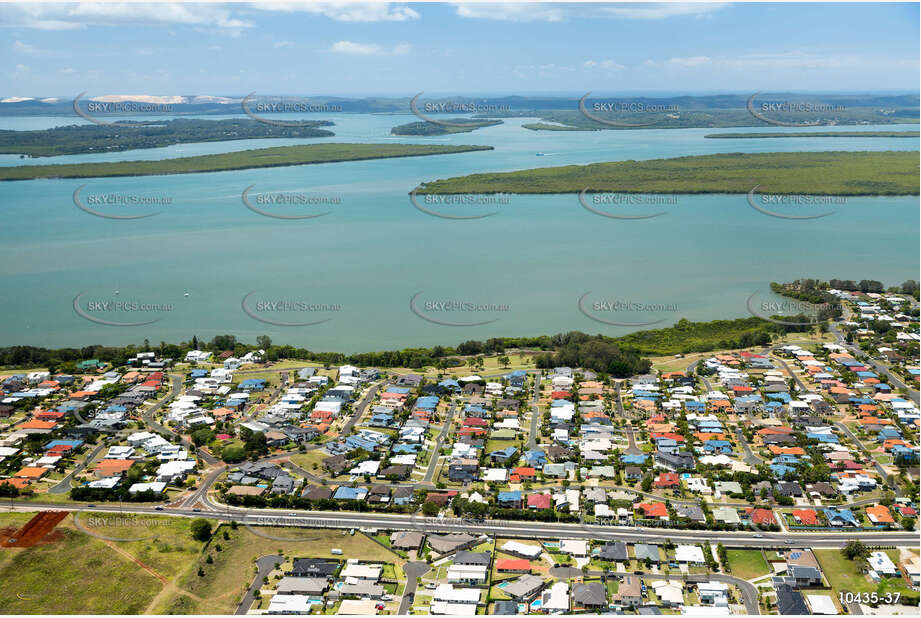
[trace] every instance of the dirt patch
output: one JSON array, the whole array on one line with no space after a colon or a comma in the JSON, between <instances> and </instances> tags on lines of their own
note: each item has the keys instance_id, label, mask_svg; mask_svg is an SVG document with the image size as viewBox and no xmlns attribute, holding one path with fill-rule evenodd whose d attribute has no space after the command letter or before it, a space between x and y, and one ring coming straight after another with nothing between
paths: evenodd
<instances>
[{"instance_id":1,"label":"dirt patch","mask_svg":"<svg viewBox=\"0 0 921 618\"><path fill-rule=\"evenodd\" d=\"M53 533L54 528L70 513L66 511L44 511L37 514L18 530L9 528L0 531L0 547L9 548L22 548L31 547L40 543L45 544L51 543L60 538L60 533Z\"/></svg>"}]
</instances>

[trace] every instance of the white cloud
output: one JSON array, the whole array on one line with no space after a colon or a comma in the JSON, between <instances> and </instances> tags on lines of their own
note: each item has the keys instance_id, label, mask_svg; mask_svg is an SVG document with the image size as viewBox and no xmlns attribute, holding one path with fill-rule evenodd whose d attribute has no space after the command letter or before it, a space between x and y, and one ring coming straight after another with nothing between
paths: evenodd
<instances>
[{"instance_id":1,"label":"white cloud","mask_svg":"<svg viewBox=\"0 0 921 618\"><path fill-rule=\"evenodd\" d=\"M275 42L273 46L277 49L280 48L293 47L295 44L291 41L284 40L276 42Z\"/></svg>"},{"instance_id":2,"label":"white cloud","mask_svg":"<svg viewBox=\"0 0 921 618\"><path fill-rule=\"evenodd\" d=\"M589 60L584 62L583 66L590 69L599 68L606 70L620 70L624 68L624 65L619 64L612 60L608 59L600 61Z\"/></svg>"},{"instance_id":3,"label":"white cloud","mask_svg":"<svg viewBox=\"0 0 921 618\"><path fill-rule=\"evenodd\" d=\"M397 55L407 55L411 50L411 45L407 43L401 43L391 48L389 48L376 44L370 44L358 43L350 41L338 41L331 46L330 51L349 55L368 56Z\"/></svg>"},{"instance_id":4,"label":"white cloud","mask_svg":"<svg viewBox=\"0 0 921 618\"><path fill-rule=\"evenodd\" d=\"M675 68L679 69L700 67L705 65L712 68L720 68L728 70L797 70L820 69L844 69L850 67L875 66L877 61L854 54L817 54L800 51L791 51L787 52L748 54L736 57L710 57L704 56L674 57L663 61L645 60L644 65L651 68Z\"/></svg>"},{"instance_id":5,"label":"white cloud","mask_svg":"<svg viewBox=\"0 0 921 618\"><path fill-rule=\"evenodd\" d=\"M126 24L174 24L215 27L227 31L237 31L252 27L252 23L232 17L230 7L214 4L152 3L23 3L13 4L0 4L0 27L21 27L48 30L82 29L91 26L114 26Z\"/></svg>"},{"instance_id":6,"label":"white cloud","mask_svg":"<svg viewBox=\"0 0 921 618\"><path fill-rule=\"evenodd\" d=\"M249 5L254 9L268 11L293 12L301 12L323 16L337 21L356 22L405 21L419 19L419 14L407 5L382 2L265 2Z\"/></svg>"},{"instance_id":7,"label":"white cloud","mask_svg":"<svg viewBox=\"0 0 921 618\"><path fill-rule=\"evenodd\" d=\"M36 54L42 52L38 48L32 45L16 40L13 44L13 49L15 52L29 54Z\"/></svg>"},{"instance_id":8,"label":"white cloud","mask_svg":"<svg viewBox=\"0 0 921 618\"><path fill-rule=\"evenodd\" d=\"M535 21L556 22L582 18L635 19L661 19L679 16L706 16L729 5L725 3L631 3L610 4L554 3L484 3L456 3L457 15L468 18L486 19L527 22Z\"/></svg>"}]
</instances>

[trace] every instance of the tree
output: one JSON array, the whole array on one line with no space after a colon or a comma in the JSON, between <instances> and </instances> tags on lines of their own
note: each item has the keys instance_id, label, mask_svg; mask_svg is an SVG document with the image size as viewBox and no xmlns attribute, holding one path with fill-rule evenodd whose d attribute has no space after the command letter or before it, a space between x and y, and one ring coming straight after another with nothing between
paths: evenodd
<instances>
[{"instance_id":1,"label":"tree","mask_svg":"<svg viewBox=\"0 0 921 618\"><path fill-rule=\"evenodd\" d=\"M498 361L503 367L507 369L509 367L510 363L511 362L509 357L505 355L498 357Z\"/></svg>"},{"instance_id":2,"label":"tree","mask_svg":"<svg viewBox=\"0 0 921 618\"><path fill-rule=\"evenodd\" d=\"M209 428L205 427L194 431L190 434L193 442L196 446L201 446L208 443L214 439L214 432Z\"/></svg>"},{"instance_id":3,"label":"tree","mask_svg":"<svg viewBox=\"0 0 921 618\"><path fill-rule=\"evenodd\" d=\"M433 502L424 502L422 510L424 515L429 517L433 517L437 515L439 511L439 508L437 504Z\"/></svg>"},{"instance_id":4,"label":"tree","mask_svg":"<svg viewBox=\"0 0 921 618\"><path fill-rule=\"evenodd\" d=\"M208 540L211 536L212 529L211 524L208 520L201 518L191 521L190 529L193 539L204 542Z\"/></svg>"},{"instance_id":5,"label":"tree","mask_svg":"<svg viewBox=\"0 0 921 618\"><path fill-rule=\"evenodd\" d=\"M642 484L642 491L646 492L650 491L652 487L653 481L652 477L650 475L646 475L643 479Z\"/></svg>"},{"instance_id":6,"label":"tree","mask_svg":"<svg viewBox=\"0 0 921 618\"><path fill-rule=\"evenodd\" d=\"M913 531L915 527L915 522L913 518L907 517L903 517L901 520L901 526L904 530L909 531Z\"/></svg>"},{"instance_id":7,"label":"tree","mask_svg":"<svg viewBox=\"0 0 921 618\"><path fill-rule=\"evenodd\" d=\"M264 350L268 350L272 345L272 340L269 336L265 335L261 335L256 338L257 345L260 349Z\"/></svg>"},{"instance_id":8,"label":"tree","mask_svg":"<svg viewBox=\"0 0 921 618\"><path fill-rule=\"evenodd\" d=\"M859 540L848 541L846 546L841 551L842 555L846 558L853 561L858 558L867 558L871 551Z\"/></svg>"}]
</instances>

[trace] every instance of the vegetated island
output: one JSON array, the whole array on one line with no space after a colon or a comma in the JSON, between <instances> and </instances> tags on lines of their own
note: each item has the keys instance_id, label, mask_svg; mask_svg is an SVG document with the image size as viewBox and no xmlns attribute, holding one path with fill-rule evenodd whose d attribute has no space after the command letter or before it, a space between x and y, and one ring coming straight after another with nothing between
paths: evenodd
<instances>
[{"instance_id":1,"label":"vegetated island","mask_svg":"<svg viewBox=\"0 0 921 618\"><path fill-rule=\"evenodd\" d=\"M450 134L471 132L477 129L489 126L495 126L503 123L503 121L490 119L486 120L473 120L465 118L454 118L443 121L460 124L468 124L468 126L447 126L436 123L423 121L408 123L391 128L391 134L395 135L412 136L437 136Z\"/></svg>"},{"instance_id":2,"label":"vegetated island","mask_svg":"<svg viewBox=\"0 0 921 618\"><path fill-rule=\"evenodd\" d=\"M790 132L760 133L756 132L746 133L732 133L708 134L703 137L710 139L783 138L833 137L872 137L895 138L917 138L921 135L920 131L841 131L837 132Z\"/></svg>"},{"instance_id":3,"label":"vegetated island","mask_svg":"<svg viewBox=\"0 0 921 618\"><path fill-rule=\"evenodd\" d=\"M866 152L731 153L638 161L634 160L530 169L512 172L475 174L423 183L416 191L423 194L477 194L500 193L535 194L596 192L679 194L712 193L747 193L757 185L759 193L829 195L919 195L919 164L917 151Z\"/></svg>"},{"instance_id":4,"label":"vegetated island","mask_svg":"<svg viewBox=\"0 0 921 618\"><path fill-rule=\"evenodd\" d=\"M576 126L560 124L552 124L541 122L536 123L527 123L521 124L522 128L538 131L540 130L553 131L578 131L593 130Z\"/></svg>"},{"instance_id":5,"label":"vegetated island","mask_svg":"<svg viewBox=\"0 0 921 618\"><path fill-rule=\"evenodd\" d=\"M333 132L318 128L335 125L330 121L306 121L295 127L273 125L247 119L208 120L194 119L157 120L155 124L143 122L119 121L119 126L111 126L92 124L62 126L48 129L23 131L5 130L0 131L0 154L16 154L32 157L37 157L108 152L164 147L184 143L213 142L250 139L279 138L314 138L335 136Z\"/></svg>"},{"instance_id":6,"label":"vegetated island","mask_svg":"<svg viewBox=\"0 0 921 618\"><path fill-rule=\"evenodd\" d=\"M286 146L154 161L133 161L0 167L0 181L64 178L139 176L217 172L245 169L288 166L389 158L450 154L494 149L490 146L452 145L373 144L328 143L320 144Z\"/></svg>"}]
</instances>

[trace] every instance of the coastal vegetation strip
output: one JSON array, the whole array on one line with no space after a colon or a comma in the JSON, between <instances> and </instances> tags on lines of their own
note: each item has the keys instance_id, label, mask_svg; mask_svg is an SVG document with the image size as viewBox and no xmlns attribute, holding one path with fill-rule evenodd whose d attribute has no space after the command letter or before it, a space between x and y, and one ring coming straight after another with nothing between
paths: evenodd
<instances>
[{"instance_id":1,"label":"coastal vegetation strip","mask_svg":"<svg viewBox=\"0 0 921 618\"><path fill-rule=\"evenodd\" d=\"M492 146L330 143L279 147L152 161L131 161L4 167L0 168L0 180L10 181L17 180L160 175L215 172L256 168L276 167L400 157L424 156L459 153L484 150L492 150Z\"/></svg>"},{"instance_id":2,"label":"coastal vegetation strip","mask_svg":"<svg viewBox=\"0 0 921 618\"><path fill-rule=\"evenodd\" d=\"M172 120L157 120L154 124L143 122L119 121L119 126L104 126L92 124L61 126L48 129L23 131L13 130L0 130L0 154L14 154L33 157L112 152L163 147L179 144L269 138L314 138L335 136L333 132L318 127L334 126L331 121L300 121L300 126L280 126L244 119L211 120L191 119L176 119Z\"/></svg>"},{"instance_id":3,"label":"coastal vegetation strip","mask_svg":"<svg viewBox=\"0 0 921 618\"><path fill-rule=\"evenodd\" d=\"M540 131L578 130L583 131L616 130L750 127L755 128L767 128L773 125L756 118L743 106L736 108L688 108L680 98L648 103L652 111L617 111L595 110L590 103L587 108L591 115L606 121L614 121L636 126L611 126L591 119L576 109L530 110L489 113L494 117L538 117L540 122L523 124L523 128ZM817 122L826 125L845 126L907 124L918 124L919 120L917 109L899 107L896 111L865 107L847 108L828 113L792 112L774 111L764 114L772 120L807 125ZM672 111L659 111L659 107L673 107Z\"/></svg>"},{"instance_id":4,"label":"coastal vegetation strip","mask_svg":"<svg viewBox=\"0 0 921 618\"><path fill-rule=\"evenodd\" d=\"M472 132L477 129L485 127L503 124L503 120L474 120L463 118L454 118L442 121L458 124L465 124L469 126L447 126L437 123L421 121L399 125L391 129L391 134L395 135L412 136L437 136L451 134Z\"/></svg>"},{"instance_id":5,"label":"coastal vegetation strip","mask_svg":"<svg viewBox=\"0 0 921 618\"><path fill-rule=\"evenodd\" d=\"M477 194L500 193L533 194L577 193L587 189L592 192L680 194L719 193L747 193L757 186L758 193L830 195L919 195L919 164L917 151L885 151L881 152L839 152L731 153L638 161L634 160L530 169L503 173L482 173L427 182L417 189L418 193L445 194Z\"/></svg>"},{"instance_id":6,"label":"coastal vegetation strip","mask_svg":"<svg viewBox=\"0 0 921 618\"><path fill-rule=\"evenodd\" d=\"M921 132L917 131L824 131L820 132L779 132L769 133L761 132L708 134L703 137L711 139L786 138L844 137L854 137L917 138L921 136Z\"/></svg>"}]
</instances>

